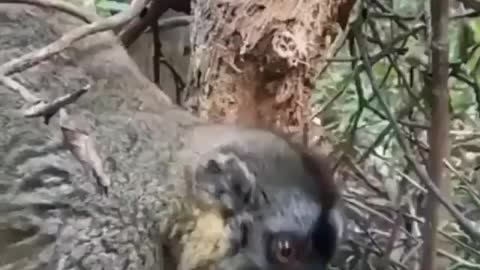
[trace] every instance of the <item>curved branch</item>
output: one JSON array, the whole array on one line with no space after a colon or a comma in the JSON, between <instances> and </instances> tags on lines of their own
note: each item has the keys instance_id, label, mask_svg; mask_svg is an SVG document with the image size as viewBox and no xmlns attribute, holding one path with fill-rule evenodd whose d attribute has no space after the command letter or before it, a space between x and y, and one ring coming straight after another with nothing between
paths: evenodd
<instances>
[{"instance_id":1,"label":"curved branch","mask_svg":"<svg viewBox=\"0 0 480 270\"><path fill-rule=\"evenodd\" d=\"M45 47L39 49L12 60L0 66L0 76L7 76L24 70L37 64L51 56L60 52L69 46L74 42L92 34L112 29L127 23L136 16L138 16L149 1L150 0L139 0L127 10L104 19L99 20L72 30L64 34L61 38Z\"/></svg>"},{"instance_id":2,"label":"curved branch","mask_svg":"<svg viewBox=\"0 0 480 270\"><path fill-rule=\"evenodd\" d=\"M0 3L26 4L42 7L51 8L58 10L78 18L82 20L87 23L93 22L99 19L97 15L82 8L74 5L68 2L55 0L0 0Z\"/></svg>"}]
</instances>

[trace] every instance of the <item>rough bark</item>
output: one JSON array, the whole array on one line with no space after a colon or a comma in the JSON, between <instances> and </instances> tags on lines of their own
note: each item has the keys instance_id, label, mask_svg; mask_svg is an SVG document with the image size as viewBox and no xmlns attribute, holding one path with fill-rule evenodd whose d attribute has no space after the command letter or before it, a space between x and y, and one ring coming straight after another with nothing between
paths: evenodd
<instances>
[{"instance_id":1,"label":"rough bark","mask_svg":"<svg viewBox=\"0 0 480 270\"><path fill-rule=\"evenodd\" d=\"M353 0L304 0L292 1L276 0L228 1L224 0L202 1L193 1L192 46L192 55L190 77L186 105L201 117L222 122L252 125L274 125L287 131L295 131L302 130L308 122L309 99L315 72L324 62L325 56L338 31L337 22L343 27L347 21L349 12L354 2Z\"/></svg>"},{"instance_id":2,"label":"rough bark","mask_svg":"<svg viewBox=\"0 0 480 270\"><path fill-rule=\"evenodd\" d=\"M0 269L162 269L162 262L159 226L165 222L162 204L165 184L178 179L177 158L185 131L199 121L188 113L170 104L169 99L143 75L110 33L101 33L76 43L74 47L13 77L42 98L52 99L82 87L87 83L91 83L91 90L66 109L71 113L82 116L90 126L106 172L112 181L108 196L97 193L95 181L86 175L80 164L64 146L57 116L53 117L48 127L41 118L25 119L20 112L27 105L20 95L0 84ZM70 16L21 5L0 4L0 64L35 48L39 48L58 38L59 34L81 23Z\"/></svg>"}]
</instances>

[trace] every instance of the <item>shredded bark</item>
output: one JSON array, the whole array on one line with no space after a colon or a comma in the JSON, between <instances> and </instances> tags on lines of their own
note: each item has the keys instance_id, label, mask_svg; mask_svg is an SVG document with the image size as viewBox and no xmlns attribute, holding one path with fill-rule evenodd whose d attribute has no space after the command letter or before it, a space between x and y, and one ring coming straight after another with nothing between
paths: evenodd
<instances>
[{"instance_id":1,"label":"shredded bark","mask_svg":"<svg viewBox=\"0 0 480 270\"><path fill-rule=\"evenodd\" d=\"M288 132L301 131L308 121L309 108L308 104L312 87L311 81L319 64L323 61L326 51L335 38L339 13L343 6L351 7L353 1L303 0L292 1L280 0L256 0L238 1L216 0L214 1L200 1L194 4L194 22L192 34L193 52L191 80L187 105L202 117L221 122L274 126Z\"/></svg>"}]
</instances>

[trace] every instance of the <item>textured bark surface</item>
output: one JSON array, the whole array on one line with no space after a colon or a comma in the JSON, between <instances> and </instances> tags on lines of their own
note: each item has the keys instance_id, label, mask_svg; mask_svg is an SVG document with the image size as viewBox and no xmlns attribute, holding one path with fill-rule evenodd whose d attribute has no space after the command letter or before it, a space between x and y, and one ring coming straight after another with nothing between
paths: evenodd
<instances>
[{"instance_id":1,"label":"textured bark surface","mask_svg":"<svg viewBox=\"0 0 480 270\"><path fill-rule=\"evenodd\" d=\"M18 93L0 84L0 269L162 269L160 226L165 222L164 191L166 183L178 180L177 153L181 148L184 131L199 121L188 113L170 105L168 98L142 75L126 53L107 32L90 37L57 56L14 77L37 95L50 99L78 89L90 82L92 89L68 108L70 114L81 115L90 126L106 172L112 181L108 198L97 191L95 181L85 173L80 164L64 146L57 116L53 117L47 127L40 118L25 119L20 112L27 105ZM0 64L35 48L43 46L59 37L60 33L81 23L68 16L22 5L2 5L0 12Z\"/></svg>"},{"instance_id":2,"label":"textured bark surface","mask_svg":"<svg viewBox=\"0 0 480 270\"><path fill-rule=\"evenodd\" d=\"M90 82L92 89L88 94L81 98L77 104L91 110L94 114L98 111L128 109L150 111L159 111L163 108L158 104L170 104L168 97L160 91L155 85L145 78L134 63L128 56L123 48L117 45L111 34L103 33L79 41L73 48L68 49L52 59L30 69L15 77L27 87L45 98L53 98L63 94L67 91L78 89ZM54 12L22 5L0 4L0 29L2 34L0 38L0 63L4 63L13 58L35 49L42 47L58 38L64 32L78 26L81 22L74 18ZM8 91L9 95L18 95L17 93Z\"/></svg>"},{"instance_id":3,"label":"textured bark surface","mask_svg":"<svg viewBox=\"0 0 480 270\"><path fill-rule=\"evenodd\" d=\"M336 22L344 27L354 0L299 0L295 1L285 0L251 0L241 1L223 0L201 1L193 1L194 21L192 25L192 58L187 105L201 117L228 123L234 122L250 125L274 125L288 131L297 131L302 129L306 123L309 108L308 103L312 86L311 80L318 66L322 64L327 50L333 41L337 31Z\"/></svg>"}]
</instances>

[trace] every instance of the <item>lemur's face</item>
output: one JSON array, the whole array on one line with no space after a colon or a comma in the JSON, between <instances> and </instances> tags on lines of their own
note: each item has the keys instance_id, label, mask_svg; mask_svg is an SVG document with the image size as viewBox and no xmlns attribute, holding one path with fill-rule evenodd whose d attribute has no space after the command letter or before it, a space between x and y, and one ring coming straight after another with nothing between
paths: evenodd
<instances>
[{"instance_id":1,"label":"lemur's face","mask_svg":"<svg viewBox=\"0 0 480 270\"><path fill-rule=\"evenodd\" d=\"M312 200L299 190L280 190L269 197L270 205L263 208L253 216L253 222L242 229L246 237L238 254L243 260L237 259L238 266L229 269L274 270L320 270L325 269L335 253L342 230L342 225L340 217L336 211L329 211L321 207L318 202Z\"/></svg>"},{"instance_id":2,"label":"lemur's face","mask_svg":"<svg viewBox=\"0 0 480 270\"><path fill-rule=\"evenodd\" d=\"M331 209L336 206L338 195L327 159L276 136L267 136L259 131L251 130L241 136L203 156L202 163L197 168L195 175L196 196L209 200L222 209L229 211L228 220L234 220L231 224L232 246L239 246L231 255L224 258L219 264L217 270L324 270L335 253L342 230L341 219L336 210ZM245 136L250 132L259 136Z\"/></svg>"}]
</instances>

